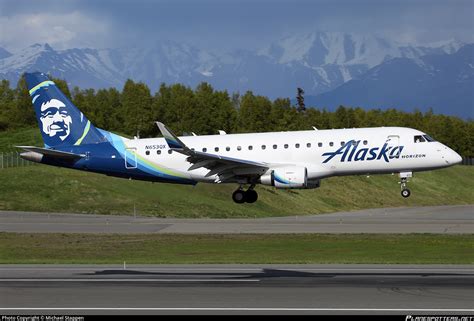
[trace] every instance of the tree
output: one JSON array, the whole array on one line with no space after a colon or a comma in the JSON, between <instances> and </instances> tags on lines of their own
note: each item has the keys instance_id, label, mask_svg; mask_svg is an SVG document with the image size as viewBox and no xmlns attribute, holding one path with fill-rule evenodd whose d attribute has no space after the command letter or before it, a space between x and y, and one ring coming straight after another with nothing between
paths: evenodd
<instances>
[{"instance_id":1,"label":"tree","mask_svg":"<svg viewBox=\"0 0 474 321\"><path fill-rule=\"evenodd\" d=\"M269 126L268 130L275 131L282 131L297 130L306 128L304 118L304 113L299 113L296 108L292 107L291 103L289 98L277 98L272 104L272 106L269 121Z\"/></svg>"},{"instance_id":2,"label":"tree","mask_svg":"<svg viewBox=\"0 0 474 321\"><path fill-rule=\"evenodd\" d=\"M12 125L15 121L15 114L16 100L15 93L10 87L9 80L1 80L0 83L0 131L6 130L12 127Z\"/></svg>"},{"instance_id":3,"label":"tree","mask_svg":"<svg viewBox=\"0 0 474 321\"><path fill-rule=\"evenodd\" d=\"M31 126L36 123L36 120L34 108L32 105L31 98L27 86L26 81L23 75L19 80L15 91L16 103L14 108L14 112L13 121L16 126L24 127L25 126Z\"/></svg>"},{"instance_id":4,"label":"tree","mask_svg":"<svg viewBox=\"0 0 474 321\"><path fill-rule=\"evenodd\" d=\"M94 111L96 125L101 128L113 131L121 131L122 127L119 115L121 107L120 97L120 93L114 88L110 88L108 89L101 89L97 91L95 99Z\"/></svg>"},{"instance_id":5,"label":"tree","mask_svg":"<svg viewBox=\"0 0 474 321\"><path fill-rule=\"evenodd\" d=\"M125 133L132 135L140 135L144 137L152 133L153 126L155 126L151 118L152 112L152 99L148 86L141 82L136 83L129 79L125 83L122 93L121 100L121 117L123 121L123 129Z\"/></svg>"},{"instance_id":6,"label":"tree","mask_svg":"<svg viewBox=\"0 0 474 321\"><path fill-rule=\"evenodd\" d=\"M272 105L269 99L265 97L261 96L255 96L251 91L247 91L241 100L239 112L239 131L244 132L264 132L270 130L271 126L270 117Z\"/></svg>"},{"instance_id":7,"label":"tree","mask_svg":"<svg viewBox=\"0 0 474 321\"><path fill-rule=\"evenodd\" d=\"M304 96L304 90L301 88L297 88L297 102L298 106L297 110L298 112L302 112L306 110L305 104L304 103L304 99L303 94Z\"/></svg>"},{"instance_id":8,"label":"tree","mask_svg":"<svg viewBox=\"0 0 474 321\"><path fill-rule=\"evenodd\" d=\"M342 105L338 107L336 111L333 115L332 126L334 128L351 128L355 127L356 120L354 110L351 108L347 108Z\"/></svg>"},{"instance_id":9,"label":"tree","mask_svg":"<svg viewBox=\"0 0 474 321\"><path fill-rule=\"evenodd\" d=\"M195 107L196 102L193 90L181 84L174 84L169 87L164 84L160 86L159 92L154 96L153 111L154 113L159 120L165 123L174 131L179 134L183 133L198 132L199 127L197 123L194 123L198 111Z\"/></svg>"}]
</instances>

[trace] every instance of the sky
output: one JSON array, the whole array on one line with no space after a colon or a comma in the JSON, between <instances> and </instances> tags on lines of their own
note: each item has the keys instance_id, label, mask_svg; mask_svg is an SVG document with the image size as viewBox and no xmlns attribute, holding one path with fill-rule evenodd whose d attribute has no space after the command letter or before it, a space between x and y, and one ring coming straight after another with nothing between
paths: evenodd
<instances>
[{"instance_id":1,"label":"sky","mask_svg":"<svg viewBox=\"0 0 474 321\"><path fill-rule=\"evenodd\" d=\"M170 40L187 43L205 49L224 52L236 49L259 49L287 35L312 32L317 30L376 34L397 41L408 43L427 43L452 39L457 39L464 42L474 42L474 0L358 0L251 0L114 0L0 0L0 46L12 52L36 43L48 43L56 49L64 49L77 47L106 48L145 46L158 41Z\"/></svg>"}]
</instances>

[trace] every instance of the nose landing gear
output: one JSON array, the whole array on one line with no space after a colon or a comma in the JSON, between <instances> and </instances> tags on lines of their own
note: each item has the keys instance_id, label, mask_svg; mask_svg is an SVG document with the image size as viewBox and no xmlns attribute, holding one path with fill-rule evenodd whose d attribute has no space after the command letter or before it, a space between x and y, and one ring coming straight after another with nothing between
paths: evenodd
<instances>
[{"instance_id":1,"label":"nose landing gear","mask_svg":"<svg viewBox=\"0 0 474 321\"><path fill-rule=\"evenodd\" d=\"M411 193L409 189L407 188L402 188L401 193L402 197L407 198L411 195Z\"/></svg>"},{"instance_id":2,"label":"nose landing gear","mask_svg":"<svg viewBox=\"0 0 474 321\"><path fill-rule=\"evenodd\" d=\"M258 193L254 190L255 186L253 183L248 189L249 190L245 191L243 189L241 185L232 195L232 198L235 203L241 204L246 202L247 203L254 203L258 198Z\"/></svg>"},{"instance_id":3,"label":"nose landing gear","mask_svg":"<svg viewBox=\"0 0 474 321\"><path fill-rule=\"evenodd\" d=\"M409 189L407 187L408 178L411 177L412 177L412 172L400 172L400 179L401 193L402 197L407 198L411 195L411 193Z\"/></svg>"}]
</instances>

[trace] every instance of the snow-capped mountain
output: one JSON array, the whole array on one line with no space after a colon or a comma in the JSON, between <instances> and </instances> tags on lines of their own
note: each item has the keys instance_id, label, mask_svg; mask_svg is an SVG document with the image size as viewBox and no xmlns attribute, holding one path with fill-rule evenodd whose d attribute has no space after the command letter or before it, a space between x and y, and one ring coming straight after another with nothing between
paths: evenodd
<instances>
[{"instance_id":1,"label":"snow-capped mountain","mask_svg":"<svg viewBox=\"0 0 474 321\"><path fill-rule=\"evenodd\" d=\"M457 51L451 54L430 54L414 59L402 57L388 60L372 68L365 74L344 84L333 90L319 95L315 97L307 96L306 101L307 105L322 107L333 109L340 105L357 107L362 106L366 108L386 108L395 107L402 110L411 111L416 108L425 111L432 107L434 112L460 116L464 118L474 118L474 43L462 47Z\"/></svg>"},{"instance_id":2,"label":"snow-capped mountain","mask_svg":"<svg viewBox=\"0 0 474 321\"><path fill-rule=\"evenodd\" d=\"M366 65L371 68L390 58L399 57L415 58L423 55L437 53L452 53L458 50L464 44L456 40L443 41L422 46L403 44L389 41L380 37L373 35L364 35L352 33L332 32L315 32L311 33L286 37L279 41L258 52L284 64L293 62L304 64L310 67L315 68L325 65L335 64L338 65L354 65L361 64Z\"/></svg>"},{"instance_id":3,"label":"snow-capped mountain","mask_svg":"<svg viewBox=\"0 0 474 321\"><path fill-rule=\"evenodd\" d=\"M171 83L180 82L190 85L194 85L209 78L209 61L214 59L212 55L200 50L183 45L167 42L145 49L132 48L122 49L79 49L55 50L47 44L35 44L0 60L0 78L8 79L14 86L23 72L38 70L49 73L55 77L66 79L71 85L85 88L122 87L127 78L146 83L155 90L161 82Z\"/></svg>"},{"instance_id":4,"label":"snow-capped mountain","mask_svg":"<svg viewBox=\"0 0 474 321\"><path fill-rule=\"evenodd\" d=\"M249 90L271 98L295 96L297 87L303 87L307 95L317 95L328 92L354 79L358 79L374 68L394 59L403 58L417 64L423 63L423 56L436 54L442 56L455 53L465 44L452 40L425 45L401 44L375 36L336 32L314 32L285 37L267 47L256 51L238 50L224 54L218 54L184 44L167 41L157 41L146 48L122 48L104 49L76 48L64 50L56 50L47 44L36 44L12 54L0 48L0 79L9 79L13 87L23 72L39 70L67 80L71 87L90 88L116 87L121 89L127 78L147 83L154 92L161 83L182 83L193 87L204 80L216 88L242 92Z\"/></svg>"},{"instance_id":5,"label":"snow-capped mountain","mask_svg":"<svg viewBox=\"0 0 474 321\"><path fill-rule=\"evenodd\" d=\"M3 48L0 47L0 59L6 58L12 55L12 54Z\"/></svg>"},{"instance_id":6,"label":"snow-capped mountain","mask_svg":"<svg viewBox=\"0 0 474 321\"><path fill-rule=\"evenodd\" d=\"M57 51L47 44L35 44L10 56L0 60L0 77L9 80L14 86L24 71L43 71L51 74L56 77L67 79L70 84L79 86L85 88L92 87L96 88L122 85L121 81L117 81L117 73L114 67L107 64L109 62L101 59L101 55L99 50L91 49L72 49L61 51Z\"/></svg>"},{"instance_id":7,"label":"snow-capped mountain","mask_svg":"<svg viewBox=\"0 0 474 321\"><path fill-rule=\"evenodd\" d=\"M399 57L415 59L428 54L456 52L464 43L454 40L419 46L396 43L373 35L365 35L337 32L314 32L306 34L287 37L260 51L259 54L268 57L272 61L281 65L290 66L293 70L300 69L310 73L309 77L300 73L295 74L295 82L299 83L297 79L307 79L307 82L302 85L306 91L315 94L323 93L365 73L371 68L387 60Z\"/></svg>"}]
</instances>

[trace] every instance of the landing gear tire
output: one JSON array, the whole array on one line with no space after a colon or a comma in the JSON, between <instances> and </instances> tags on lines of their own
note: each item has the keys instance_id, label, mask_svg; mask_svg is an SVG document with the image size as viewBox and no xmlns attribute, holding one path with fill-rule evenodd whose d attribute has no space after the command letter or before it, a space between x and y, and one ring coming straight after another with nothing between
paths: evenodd
<instances>
[{"instance_id":1,"label":"landing gear tire","mask_svg":"<svg viewBox=\"0 0 474 321\"><path fill-rule=\"evenodd\" d=\"M403 189L401 192L401 194L404 198L408 198L411 194L410 190L408 189Z\"/></svg>"},{"instance_id":2,"label":"landing gear tire","mask_svg":"<svg viewBox=\"0 0 474 321\"><path fill-rule=\"evenodd\" d=\"M246 192L240 189L238 189L232 194L232 198L234 202L240 204L246 202Z\"/></svg>"},{"instance_id":3,"label":"landing gear tire","mask_svg":"<svg viewBox=\"0 0 474 321\"><path fill-rule=\"evenodd\" d=\"M245 197L245 201L248 203L252 203L256 202L258 198L258 194L255 190L251 189L250 189L245 192L246 196Z\"/></svg>"},{"instance_id":4,"label":"landing gear tire","mask_svg":"<svg viewBox=\"0 0 474 321\"><path fill-rule=\"evenodd\" d=\"M408 173L403 173L404 175L402 178L402 173L400 173L400 181L401 193L402 197L407 198L412 194L408 188L407 189L408 177L411 177L411 172Z\"/></svg>"}]
</instances>

